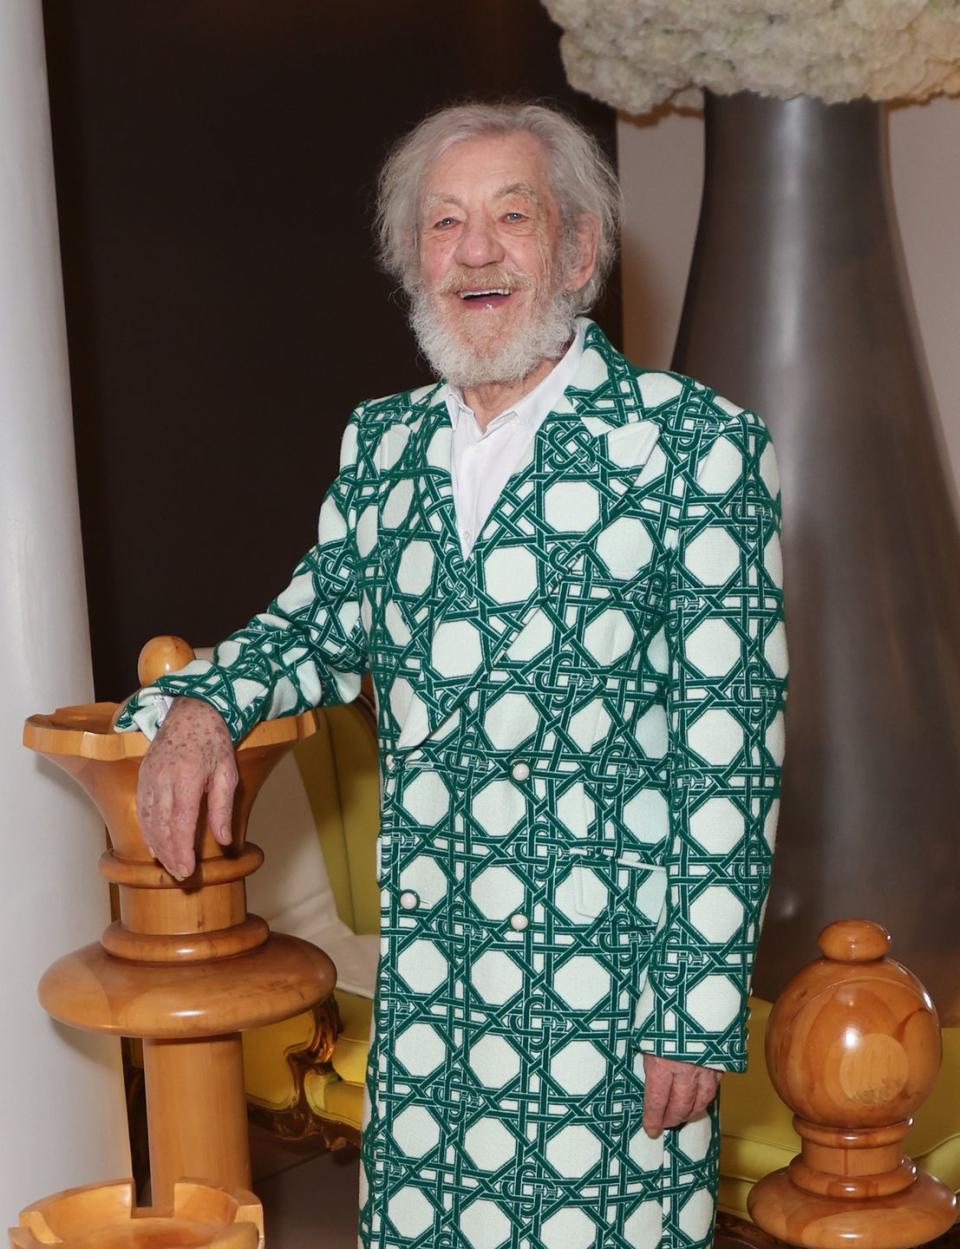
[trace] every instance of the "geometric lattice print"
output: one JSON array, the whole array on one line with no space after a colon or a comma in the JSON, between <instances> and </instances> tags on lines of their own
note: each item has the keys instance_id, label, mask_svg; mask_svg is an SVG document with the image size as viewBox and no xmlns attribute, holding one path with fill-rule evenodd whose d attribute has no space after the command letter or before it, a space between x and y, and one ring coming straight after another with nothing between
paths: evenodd
<instances>
[{"instance_id":1,"label":"geometric lattice print","mask_svg":"<svg viewBox=\"0 0 960 1249\"><path fill-rule=\"evenodd\" d=\"M218 647L213 664L199 661L138 694L120 725L155 730L157 692L204 697L223 713L236 740L260 718L353 698L369 666L377 694L382 770L378 876L381 893L381 949L364 1105L360 1242L366 1249L621 1249L705 1245L711 1240L717 1175L717 1109L651 1140L642 1129L644 1051L736 1071L745 1067L745 1003L768 882L777 815L787 661L782 615L778 480L773 449L763 422L688 377L634 369L591 322L577 375L504 488L469 556L461 555L450 480L450 419L436 386L360 405L344 434L340 473L323 501L318 542L270 608Z\"/></svg>"}]
</instances>

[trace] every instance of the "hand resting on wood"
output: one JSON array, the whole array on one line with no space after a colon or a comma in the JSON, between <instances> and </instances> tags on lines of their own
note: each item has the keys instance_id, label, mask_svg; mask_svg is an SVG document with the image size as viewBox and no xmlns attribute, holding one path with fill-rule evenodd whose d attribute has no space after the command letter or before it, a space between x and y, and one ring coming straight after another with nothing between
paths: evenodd
<instances>
[{"instance_id":1,"label":"hand resting on wood","mask_svg":"<svg viewBox=\"0 0 960 1249\"><path fill-rule=\"evenodd\" d=\"M195 871L197 826L202 800L206 796L206 820L214 837L222 846L231 842L232 808L238 777L233 745L225 720L212 706L195 698L176 698L141 763L136 800L138 818L147 846L169 873L181 881Z\"/></svg>"}]
</instances>

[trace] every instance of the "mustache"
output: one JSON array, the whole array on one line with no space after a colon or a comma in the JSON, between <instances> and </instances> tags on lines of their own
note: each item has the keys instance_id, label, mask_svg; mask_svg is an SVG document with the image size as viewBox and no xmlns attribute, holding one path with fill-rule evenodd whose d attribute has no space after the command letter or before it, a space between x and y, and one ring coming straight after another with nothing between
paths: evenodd
<instances>
[{"instance_id":1,"label":"mustache","mask_svg":"<svg viewBox=\"0 0 960 1249\"><path fill-rule=\"evenodd\" d=\"M507 266L488 266L483 268L453 270L431 289L434 294L458 294L466 290L503 289L512 291L529 289L533 284L533 279L523 271Z\"/></svg>"}]
</instances>

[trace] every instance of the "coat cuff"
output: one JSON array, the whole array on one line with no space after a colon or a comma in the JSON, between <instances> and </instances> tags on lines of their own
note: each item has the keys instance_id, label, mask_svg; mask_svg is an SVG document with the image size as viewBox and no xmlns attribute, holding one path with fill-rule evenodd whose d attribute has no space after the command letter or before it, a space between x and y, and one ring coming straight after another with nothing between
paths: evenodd
<instances>
[{"instance_id":1,"label":"coat cuff","mask_svg":"<svg viewBox=\"0 0 960 1249\"><path fill-rule=\"evenodd\" d=\"M119 732L140 730L152 741L176 697L190 697L209 703L226 721L232 740L236 743L249 728L237 714L235 704L220 688L224 680L221 670L208 660L198 659L192 661L175 673L158 678L154 683L135 692L127 701L117 718L114 727Z\"/></svg>"},{"instance_id":2,"label":"coat cuff","mask_svg":"<svg viewBox=\"0 0 960 1249\"><path fill-rule=\"evenodd\" d=\"M721 974L708 975L685 987L658 985L652 973L645 983L638 1002L634 1030L634 1044L640 1052L729 1072L744 1072L747 1067L747 1020L749 1008L740 990L729 977Z\"/></svg>"}]
</instances>

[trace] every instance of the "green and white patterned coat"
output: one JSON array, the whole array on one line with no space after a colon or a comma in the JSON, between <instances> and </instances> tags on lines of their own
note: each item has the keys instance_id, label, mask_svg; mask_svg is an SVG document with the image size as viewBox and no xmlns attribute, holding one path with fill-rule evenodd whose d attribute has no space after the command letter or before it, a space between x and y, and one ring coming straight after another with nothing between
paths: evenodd
<instances>
[{"instance_id":1,"label":"green and white patterned coat","mask_svg":"<svg viewBox=\"0 0 960 1249\"><path fill-rule=\"evenodd\" d=\"M688 1125L651 1138L642 1129L644 1051L735 1071L744 1069L746 999L771 864L782 756L786 651L782 613L778 480L773 448L761 419L684 376L634 368L591 322L578 372L503 490L468 558L460 550L450 479L451 424L437 385L359 405L343 437L340 472L322 502L318 541L270 608L219 646L213 665L200 660L135 696L120 727L156 728L152 691L200 697L218 707L237 740L259 719L355 698L363 670L371 669L378 703L382 807L378 852L382 940L364 1105L360 1223L362 1249L665 1249L710 1243L715 1202L718 1147L716 1105Z\"/></svg>"}]
</instances>

